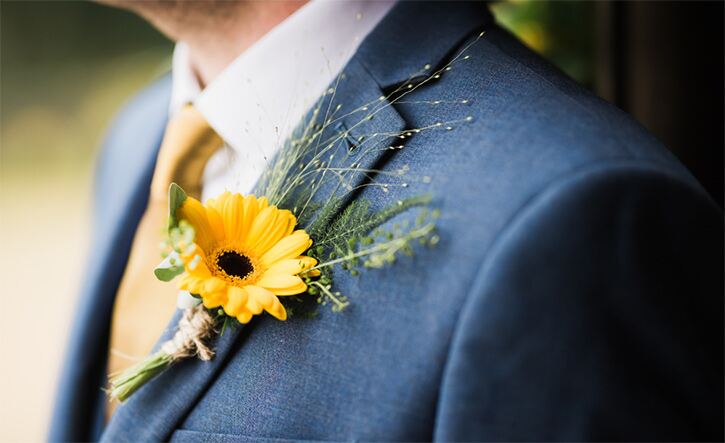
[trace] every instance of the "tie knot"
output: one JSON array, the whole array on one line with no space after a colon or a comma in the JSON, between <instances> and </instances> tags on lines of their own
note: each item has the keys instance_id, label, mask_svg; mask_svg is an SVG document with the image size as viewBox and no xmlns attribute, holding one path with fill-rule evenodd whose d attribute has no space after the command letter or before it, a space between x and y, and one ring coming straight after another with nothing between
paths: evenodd
<instances>
[{"instance_id":1,"label":"tie knot","mask_svg":"<svg viewBox=\"0 0 725 443\"><path fill-rule=\"evenodd\" d=\"M190 195L196 198L200 198L202 176L205 165L213 153L223 146L223 141L208 123L202 114L192 105L186 105L173 116L168 123L158 155L151 187L151 199L165 199L170 183L176 182Z\"/></svg>"}]
</instances>

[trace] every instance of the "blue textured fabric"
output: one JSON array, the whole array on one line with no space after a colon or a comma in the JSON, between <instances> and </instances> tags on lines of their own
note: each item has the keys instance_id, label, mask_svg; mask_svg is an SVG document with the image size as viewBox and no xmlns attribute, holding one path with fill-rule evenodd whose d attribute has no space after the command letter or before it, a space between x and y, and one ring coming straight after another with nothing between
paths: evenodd
<instances>
[{"instance_id":1,"label":"blue textured fabric","mask_svg":"<svg viewBox=\"0 0 725 443\"><path fill-rule=\"evenodd\" d=\"M354 132L394 132L472 116L472 121L450 130L424 131L407 139L403 150L381 151L362 161L379 169L407 168L415 186L389 188L365 187L358 196L381 208L407 196L430 192L443 214L437 223L441 240L435 249L421 250L391 267L354 276L336 272L335 285L352 300L351 308L337 315L322 307L314 319L294 317L283 323L265 316L229 332L216 342L217 356L210 362L186 361L147 385L118 410L102 434L102 441L233 441L480 440L721 440L723 436L723 216L690 174L654 138L622 112L585 91L499 29L481 4L404 2L396 6L365 41L347 68L337 92L340 102L355 107L390 92L425 65L442 66L484 28L487 35L467 51L469 58L361 127L349 119L341 123ZM155 149L152 136L162 130L169 86L165 79L130 105L111 136L104 158L112 163L99 174L99 190L115 190L115 198L100 200L104 227L95 238L100 246L115 240L114 246L102 248L81 308L53 424L50 440L93 440L98 415L111 301L144 200ZM134 139L138 155L125 155ZM404 213L390 223L415 217ZM467 99L467 106L444 103ZM86 359L89 370L73 359Z\"/></svg>"}]
</instances>

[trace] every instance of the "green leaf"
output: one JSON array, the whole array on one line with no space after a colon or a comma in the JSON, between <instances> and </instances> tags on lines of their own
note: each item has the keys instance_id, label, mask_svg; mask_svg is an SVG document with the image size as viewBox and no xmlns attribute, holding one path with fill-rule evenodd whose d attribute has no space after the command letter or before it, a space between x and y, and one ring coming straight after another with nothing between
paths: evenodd
<instances>
[{"instance_id":1,"label":"green leaf","mask_svg":"<svg viewBox=\"0 0 725 443\"><path fill-rule=\"evenodd\" d=\"M186 199L187 195L181 187L175 183L171 183L169 189L169 229L173 228L177 226L179 221L176 216L176 212L182 205Z\"/></svg>"},{"instance_id":2,"label":"green leaf","mask_svg":"<svg viewBox=\"0 0 725 443\"><path fill-rule=\"evenodd\" d=\"M155 277L161 281L168 282L184 272L184 266L177 253L174 251L169 254L154 270Z\"/></svg>"},{"instance_id":3,"label":"green leaf","mask_svg":"<svg viewBox=\"0 0 725 443\"><path fill-rule=\"evenodd\" d=\"M161 281L168 282L172 280L177 276L184 272L184 266L176 266L178 267L166 268L155 268L154 271L155 276Z\"/></svg>"},{"instance_id":4,"label":"green leaf","mask_svg":"<svg viewBox=\"0 0 725 443\"><path fill-rule=\"evenodd\" d=\"M168 282L172 280L177 276L184 272L184 266L176 266L169 268L160 268L158 267L154 269L154 274L159 280L164 282Z\"/></svg>"}]
</instances>

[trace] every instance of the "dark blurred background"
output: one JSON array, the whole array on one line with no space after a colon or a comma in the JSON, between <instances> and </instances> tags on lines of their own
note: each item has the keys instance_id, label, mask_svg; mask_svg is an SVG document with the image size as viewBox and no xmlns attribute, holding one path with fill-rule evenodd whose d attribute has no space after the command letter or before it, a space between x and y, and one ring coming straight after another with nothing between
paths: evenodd
<instances>
[{"instance_id":1,"label":"dark blurred background","mask_svg":"<svg viewBox=\"0 0 725 443\"><path fill-rule=\"evenodd\" d=\"M498 21L511 29L523 40L579 82L633 116L646 127L684 163L703 185L722 209L723 205L723 159L724 143L723 86L724 38L723 29L724 3L720 1L609 1L586 2L551 1L513 1L493 3Z\"/></svg>"},{"instance_id":2,"label":"dark blurred background","mask_svg":"<svg viewBox=\"0 0 725 443\"><path fill-rule=\"evenodd\" d=\"M138 18L127 13L80 1L0 1L0 246L0 279L4 306L12 306L12 313L1 322L0 338L6 357L0 377L0 441L35 441L43 439L57 374L83 268L88 238L92 164L101 136L113 114L128 96L169 69L173 45ZM723 2L591 2L514 0L491 3L498 21L586 87L633 115L679 157L722 207L723 203Z\"/></svg>"}]
</instances>

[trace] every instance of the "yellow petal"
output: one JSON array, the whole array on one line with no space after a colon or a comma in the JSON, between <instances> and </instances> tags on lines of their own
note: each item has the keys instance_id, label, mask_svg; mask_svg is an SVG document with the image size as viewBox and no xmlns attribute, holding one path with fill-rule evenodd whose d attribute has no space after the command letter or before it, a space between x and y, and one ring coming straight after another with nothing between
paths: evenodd
<instances>
[{"instance_id":1,"label":"yellow petal","mask_svg":"<svg viewBox=\"0 0 725 443\"><path fill-rule=\"evenodd\" d=\"M194 275L198 278L207 278L211 276L211 273L208 268L204 259L203 254L191 254L193 255L184 258L185 266L186 271L190 274ZM201 257L198 259L194 258L198 255ZM201 251L199 247L196 251Z\"/></svg>"},{"instance_id":2,"label":"yellow petal","mask_svg":"<svg viewBox=\"0 0 725 443\"><path fill-rule=\"evenodd\" d=\"M228 300L224 306L224 310L227 315L235 317L242 313L245 309L248 297L248 293L245 289L234 286L229 286L227 293Z\"/></svg>"},{"instance_id":3,"label":"yellow petal","mask_svg":"<svg viewBox=\"0 0 725 443\"><path fill-rule=\"evenodd\" d=\"M287 319L287 314L285 309L281 302L275 297L275 301L274 306L265 310L279 320L284 321Z\"/></svg>"},{"instance_id":4,"label":"yellow petal","mask_svg":"<svg viewBox=\"0 0 725 443\"><path fill-rule=\"evenodd\" d=\"M293 275L279 274L269 275L265 275L255 284L269 290L277 295L294 295L299 294L305 291L307 287L300 277Z\"/></svg>"},{"instance_id":5,"label":"yellow petal","mask_svg":"<svg viewBox=\"0 0 725 443\"><path fill-rule=\"evenodd\" d=\"M286 296L302 294L307 291L307 286L305 282L301 280L292 286L281 288L270 288L271 292L278 296Z\"/></svg>"},{"instance_id":6,"label":"yellow petal","mask_svg":"<svg viewBox=\"0 0 725 443\"><path fill-rule=\"evenodd\" d=\"M322 274L321 273L319 269L313 269L303 274L303 276L310 277L318 277Z\"/></svg>"},{"instance_id":7,"label":"yellow petal","mask_svg":"<svg viewBox=\"0 0 725 443\"><path fill-rule=\"evenodd\" d=\"M248 247L251 247L257 243L260 237L262 237L272 226L276 218L276 208L272 207L266 207L255 217L245 238L244 245Z\"/></svg>"},{"instance_id":8,"label":"yellow petal","mask_svg":"<svg viewBox=\"0 0 725 443\"><path fill-rule=\"evenodd\" d=\"M204 294L202 297L203 304L206 308L211 309L216 308L223 305L227 303L227 291L222 290L218 292Z\"/></svg>"},{"instance_id":9,"label":"yellow petal","mask_svg":"<svg viewBox=\"0 0 725 443\"><path fill-rule=\"evenodd\" d=\"M208 199L205 204L206 208L211 207L215 209L219 214L223 214L223 209L227 199L233 195L228 191L223 192L223 193L212 199Z\"/></svg>"},{"instance_id":10,"label":"yellow petal","mask_svg":"<svg viewBox=\"0 0 725 443\"><path fill-rule=\"evenodd\" d=\"M259 204L255 196L249 195L244 197L242 203L243 207L242 214L243 214L242 225L238 241L243 244L248 235L249 231L254 220L257 216L259 212Z\"/></svg>"},{"instance_id":11,"label":"yellow petal","mask_svg":"<svg viewBox=\"0 0 725 443\"><path fill-rule=\"evenodd\" d=\"M260 197L259 199L255 199L257 200L258 210L260 212L264 209L268 207L269 205L268 199L265 197Z\"/></svg>"},{"instance_id":12,"label":"yellow petal","mask_svg":"<svg viewBox=\"0 0 725 443\"><path fill-rule=\"evenodd\" d=\"M281 260L294 258L300 255L311 246L312 242L310 239L308 234L303 230L297 230L290 235L281 239L268 251L260 258L260 263L264 268L268 268L278 261Z\"/></svg>"},{"instance_id":13,"label":"yellow petal","mask_svg":"<svg viewBox=\"0 0 725 443\"><path fill-rule=\"evenodd\" d=\"M205 293L216 292L221 291L227 287L226 283L222 280L218 278L214 277L208 277L204 282L204 286L203 288Z\"/></svg>"},{"instance_id":14,"label":"yellow petal","mask_svg":"<svg viewBox=\"0 0 725 443\"><path fill-rule=\"evenodd\" d=\"M246 309L248 309L252 314L257 315L261 313L263 309L262 305L257 300L255 297L248 297L246 303Z\"/></svg>"},{"instance_id":15,"label":"yellow petal","mask_svg":"<svg viewBox=\"0 0 725 443\"><path fill-rule=\"evenodd\" d=\"M252 242L252 249L254 250L260 255L264 254L282 238L288 235L296 222L295 218L290 211L284 210L277 210L274 219L267 228L256 240L250 237L250 242Z\"/></svg>"},{"instance_id":16,"label":"yellow petal","mask_svg":"<svg viewBox=\"0 0 725 443\"><path fill-rule=\"evenodd\" d=\"M204 251L208 251L212 248L214 236L206 215L206 208L197 200L191 197L187 197L182 205L177 211L177 217L188 221L193 227L195 231L195 237L194 242L200 246Z\"/></svg>"},{"instance_id":17,"label":"yellow petal","mask_svg":"<svg viewBox=\"0 0 725 443\"><path fill-rule=\"evenodd\" d=\"M264 309L270 308L273 304L276 298L273 293L267 290L254 285L250 285L246 287L248 291L250 297L254 298L256 302L260 304Z\"/></svg>"},{"instance_id":18,"label":"yellow petal","mask_svg":"<svg viewBox=\"0 0 725 443\"><path fill-rule=\"evenodd\" d=\"M225 227L227 241L233 244L240 244L246 231L244 213L245 206L243 197L237 193L232 196L227 198L223 209L223 219Z\"/></svg>"},{"instance_id":19,"label":"yellow petal","mask_svg":"<svg viewBox=\"0 0 725 443\"><path fill-rule=\"evenodd\" d=\"M198 244L194 244L188 253L186 249L179 255L186 264L192 261L196 255L200 255L203 261L206 255L202 248Z\"/></svg>"},{"instance_id":20,"label":"yellow petal","mask_svg":"<svg viewBox=\"0 0 725 443\"><path fill-rule=\"evenodd\" d=\"M225 229L224 224L222 218L220 214L215 208L211 207L206 207L206 211L207 219L213 235L214 241L217 243L225 241Z\"/></svg>"},{"instance_id":21,"label":"yellow petal","mask_svg":"<svg viewBox=\"0 0 725 443\"><path fill-rule=\"evenodd\" d=\"M192 274L186 274L183 275L179 282L178 289L186 290L192 293L199 294L203 286L204 280L197 277Z\"/></svg>"},{"instance_id":22,"label":"yellow petal","mask_svg":"<svg viewBox=\"0 0 725 443\"><path fill-rule=\"evenodd\" d=\"M245 324L249 322L253 316L254 315L245 308L243 308L237 316L236 318L240 323Z\"/></svg>"},{"instance_id":23,"label":"yellow petal","mask_svg":"<svg viewBox=\"0 0 725 443\"><path fill-rule=\"evenodd\" d=\"M302 256L292 259L279 260L266 271L264 275L284 274L291 275L297 275L316 265L318 261L313 258L305 256Z\"/></svg>"},{"instance_id":24,"label":"yellow petal","mask_svg":"<svg viewBox=\"0 0 725 443\"><path fill-rule=\"evenodd\" d=\"M254 297L256 301L262 305L265 311L280 320L286 320L287 316L284 307L273 293L261 287L251 285L246 287L246 288L250 295L250 298Z\"/></svg>"},{"instance_id":25,"label":"yellow petal","mask_svg":"<svg viewBox=\"0 0 725 443\"><path fill-rule=\"evenodd\" d=\"M285 211L289 217L288 224L287 228L281 238L284 237L288 236L292 234L297 223L297 219L291 211Z\"/></svg>"},{"instance_id":26,"label":"yellow petal","mask_svg":"<svg viewBox=\"0 0 725 443\"><path fill-rule=\"evenodd\" d=\"M179 289L183 289L195 294L200 294L204 291L204 287L206 280L212 277L207 268L200 263L197 267L197 272L187 272L183 274L179 282Z\"/></svg>"}]
</instances>

